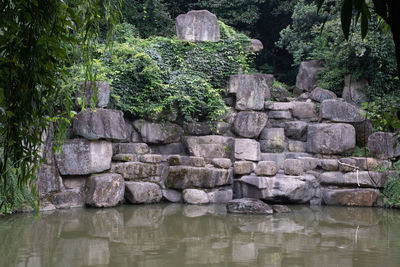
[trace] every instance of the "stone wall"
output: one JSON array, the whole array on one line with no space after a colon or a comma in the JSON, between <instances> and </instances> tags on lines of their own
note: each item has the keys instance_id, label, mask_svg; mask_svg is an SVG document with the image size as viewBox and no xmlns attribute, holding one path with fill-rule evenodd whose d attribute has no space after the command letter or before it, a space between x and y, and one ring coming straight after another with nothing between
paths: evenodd
<instances>
[{"instance_id":1,"label":"stone wall","mask_svg":"<svg viewBox=\"0 0 400 267\"><path fill-rule=\"evenodd\" d=\"M96 110L80 112L73 121L70 139L66 140L59 154L46 153L46 161L39 174L39 182L42 210L87 206L100 207L111 207L121 203L132 204L167 202L183 202L191 204L225 203L234 198L250 197L273 203L306 203L314 205L372 206L381 204L378 192L384 185L392 166L390 159L400 156L400 147L394 148L395 139L391 133L372 133L370 123L364 119L358 107L339 98L332 92L316 87L314 80L321 66L317 61L301 64L296 83L304 85L303 92L298 98L282 97L282 102L271 101L271 87L275 77L264 74L239 74L231 76L227 96L227 112L218 123L200 122L180 125L170 122L154 122L137 119L131 120L124 117L121 111L107 109L110 89L104 82L100 83L98 97L103 102ZM374 158L356 157L351 156L357 144L364 147L367 143ZM207 27L207 34L190 33L194 36L208 36L212 27ZM86 95L92 95L91 86L86 86ZM191 25L198 20L185 18ZM185 32L183 23L178 30ZM51 148L51 135L47 143ZM215 25L213 15L209 16ZM201 22L208 17L203 15ZM197 27L201 32L205 28Z\"/></svg>"}]
</instances>

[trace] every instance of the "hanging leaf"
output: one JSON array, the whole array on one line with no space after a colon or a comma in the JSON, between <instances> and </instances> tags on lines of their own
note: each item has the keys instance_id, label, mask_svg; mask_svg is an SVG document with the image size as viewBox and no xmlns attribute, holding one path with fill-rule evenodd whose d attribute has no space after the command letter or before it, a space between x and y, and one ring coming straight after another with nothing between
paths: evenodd
<instances>
[{"instance_id":1,"label":"hanging leaf","mask_svg":"<svg viewBox=\"0 0 400 267\"><path fill-rule=\"evenodd\" d=\"M353 1L351 0L344 0L341 11L341 18L342 30L346 39L348 41L350 28L352 17L353 5Z\"/></svg>"}]
</instances>

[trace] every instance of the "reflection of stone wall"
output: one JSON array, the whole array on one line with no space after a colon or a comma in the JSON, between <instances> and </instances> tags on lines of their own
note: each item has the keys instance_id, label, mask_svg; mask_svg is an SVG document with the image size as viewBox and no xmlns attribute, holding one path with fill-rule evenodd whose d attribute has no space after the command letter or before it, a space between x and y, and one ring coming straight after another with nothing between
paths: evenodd
<instances>
[{"instance_id":1,"label":"reflection of stone wall","mask_svg":"<svg viewBox=\"0 0 400 267\"><path fill-rule=\"evenodd\" d=\"M80 112L74 120L70 139L66 140L55 160L46 161L39 175L41 196L46 204L42 209L75 207L86 205L97 207L114 206L121 202L136 204L155 203L162 201L177 202L183 201L190 204L224 203L234 198L251 197L270 202L362 206L371 206L377 203L380 188L386 183L387 175L375 170L392 167L389 159L400 156L400 147L393 148L395 140L391 133L375 133L369 136L371 128L357 107L338 98L334 93L315 86L316 76L321 67L318 61L302 62L297 81L305 92L297 98L281 96L281 102L271 101L271 89L274 79L273 75L261 74L242 74L232 75L229 81L229 97L227 114L217 123L196 122L183 125L176 117L167 122L124 119L120 111L107 109L109 90L98 90L98 98L102 100L101 108ZM195 36L210 29L214 16L207 11L196 11L177 18L178 32L193 30ZM364 143L368 141L373 158L351 157L357 143ZM110 88L103 81L100 88ZM85 92L91 96L95 93Z\"/></svg>"}]
</instances>

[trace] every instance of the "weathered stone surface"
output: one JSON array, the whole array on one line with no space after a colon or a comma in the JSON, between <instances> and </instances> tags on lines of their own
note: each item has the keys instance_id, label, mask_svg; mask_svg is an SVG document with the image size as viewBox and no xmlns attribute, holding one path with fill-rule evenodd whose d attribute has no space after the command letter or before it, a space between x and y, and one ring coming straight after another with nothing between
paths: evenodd
<instances>
[{"instance_id":1,"label":"weathered stone surface","mask_svg":"<svg viewBox=\"0 0 400 267\"><path fill-rule=\"evenodd\" d=\"M273 214L273 211L271 207L267 204L260 200L249 198L241 198L243 199L238 199L232 200L227 203L227 210L229 213L244 214L255 214L268 215Z\"/></svg>"},{"instance_id":2,"label":"weathered stone surface","mask_svg":"<svg viewBox=\"0 0 400 267\"><path fill-rule=\"evenodd\" d=\"M275 204L276 205L272 205L272 210L273 208L274 212L279 213L290 213L292 212L290 208L289 207L285 205L281 205Z\"/></svg>"},{"instance_id":3,"label":"weathered stone surface","mask_svg":"<svg viewBox=\"0 0 400 267\"><path fill-rule=\"evenodd\" d=\"M101 172L110 169L111 165L112 151L112 146L110 142L104 141L91 141L83 139L68 139L61 147L61 154L56 153L56 158L58 169L62 175L83 175Z\"/></svg>"},{"instance_id":4,"label":"weathered stone surface","mask_svg":"<svg viewBox=\"0 0 400 267\"><path fill-rule=\"evenodd\" d=\"M214 158L212 161L212 165L213 163L214 167L218 168L229 169L232 165L232 161L230 159L224 158Z\"/></svg>"},{"instance_id":5,"label":"weathered stone surface","mask_svg":"<svg viewBox=\"0 0 400 267\"><path fill-rule=\"evenodd\" d=\"M236 161L234 164L234 171L235 175L238 175L249 174L253 171L253 167L254 163L249 161Z\"/></svg>"},{"instance_id":6,"label":"weathered stone surface","mask_svg":"<svg viewBox=\"0 0 400 267\"><path fill-rule=\"evenodd\" d=\"M289 138L290 138L298 140L305 141L307 136L307 131L308 123L301 121L295 121L291 122L286 122L284 127L285 135Z\"/></svg>"},{"instance_id":7,"label":"weathered stone surface","mask_svg":"<svg viewBox=\"0 0 400 267\"><path fill-rule=\"evenodd\" d=\"M125 121L123 117L123 112L121 111L105 109L97 109L93 111L88 110L81 112L74 118L73 123L73 133L76 135L81 136L87 139L92 140L104 139L116 141L121 141L127 139L127 134L125 126Z\"/></svg>"},{"instance_id":8,"label":"weathered stone surface","mask_svg":"<svg viewBox=\"0 0 400 267\"><path fill-rule=\"evenodd\" d=\"M113 153L114 155L119 154L144 154L149 153L149 148L147 144L143 143L113 143L112 146Z\"/></svg>"},{"instance_id":9,"label":"weathered stone surface","mask_svg":"<svg viewBox=\"0 0 400 267\"><path fill-rule=\"evenodd\" d=\"M336 159L320 159L318 164L323 170L330 171L337 171L339 166L338 165L338 160Z\"/></svg>"},{"instance_id":10,"label":"weathered stone surface","mask_svg":"<svg viewBox=\"0 0 400 267\"><path fill-rule=\"evenodd\" d=\"M319 123L321 124L309 124L308 128L307 141L307 152L313 153L328 154L347 154L352 152L355 146L355 130L353 126L348 124L339 123L333 124Z\"/></svg>"},{"instance_id":11,"label":"weathered stone surface","mask_svg":"<svg viewBox=\"0 0 400 267\"><path fill-rule=\"evenodd\" d=\"M150 152L154 154L170 155L174 154L185 155L187 154L185 146L181 143L170 143L172 144L160 145L151 145L150 148Z\"/></svg>"},{"instance_id":12,"label":"weathered stone surface","mask_svg":"<svg viewBox=\"0 0 400 267\"><path fill-rule=\"evenodd\" d=\"M241 160L259 161L260 159L260 143L254 140L250 139L235 139L235 143L234 147L235 151L235 158Z\"/></svg>"},{"instance_id":13,"label":"weathered stone surface","mask_svg":"<svg viewBox=\"0 0 400 267\"><path fill-rule=\"evenodd\" d=\"M41 200L39 206L39 212L47 212L56 210L56 208L50 201L46 200Z\"/></svg>"},{"instance_id":14,"label":"weathered stone surface","mask_svg":"<svg viewBox=\"0 0 400 267\"><path fill-rule=\"evenodd\" d=\"M182 202L182 193L180 191L169 189L163 189L162 191L162 195L164 199L170 202L176 203L178 202Z\"/></svg>"},{"instance_id":15,"label":"weathered stone surface","mask_svg":"<svg viewBox=\"0 0 400 267\"><path fill-rule=\"evenodd\" d=\"M197 167L185 166L171 166L167 177L165 181L165 185L169 188L180 189L184 189L194 187L207 188L211 188L228 184L232 184L232 173L228 170L224 169L210 168Z\"/></svg>"},{"instance_id":16,"label":"weathered stone surface","mask_svg":"<svg viewBox=\"0 0 400 267\"><path fill-rule=\"evenodd\" d=\"M197 167L203 167L206 165L205 161L203 157L188 156L174 155L170 155L167 160L170 165L173 166L183 165Z\"/></svg>"},{"instance_id":17,"label":"weathered stone surface","mask_svg":"<svg viewBox=\"0 0 400 267\"><path fill-rule=\"evenodd\" d=\"M337 97L335 93L331 91L317 87L311 92L311 94L310 98L315 101L322 103L324 100L331 99L336 99Z\"/></svg>"},{"instance_id":18,"label":"weathered stone surface","mask_svg":"<svg viewBox=\"0 0 400 267\"><path fill-rule=\"evenodd\" d=\"M253 138L258 137L261 132L264 128L267 123L268 119L268 115L264 112L244 111L241 112L239 112L234 123L234 131L239 135L243 137L249 138Z\"/></svg>"},{"instance_id":19,"label":"weathered stone surface","mask_svg":"<svg viewBox=\"0 0 400 267\"><path fill-rule=\"evenodd\" d=\"M371 121L368 119L365 120L361 122L357 122L351 123L355 128L356 132L356 142L357 146L362 147L364 147L368 145L368 140L369 136L373 133L373 127Z\"/></svg>"},{"instance_id":20,"label":"weathered stone surface","mask_svg":"<svg viewBox=\"0 0 400 267\"><path fill-rule=\"evenodd\" d=\"M301 141L293 141L291 139L288 143L288 147L287 147L289 152L306 152L306 143Z\"/></svg>"},{"instance_id":21,"label":"weathered stone surface","mask_svg":"<svg viewBox=\"0 0 400 267\"><path fill-rule=\"evenodd\" d=\"M351 157L357 162L354 164L362 170L375 170L384 168L385 169L389 169L393 166L392 165L391 161L387 160L381 160L373 158L359 157Z\"/></svg>"},{"instance_id":22,"label":"weathered stone surface","mask_svg":"<svg viewBox=\"0 0 400 267\"><path fill-rule=\"evenodd\" d=\"M300 160L302 163L304 171L308 171L316 169L318 165L319 160L315 158L309 157L299 157L298 160Z\"/></svg>"},{"instance_id":23,"label":"weathered stone surface","mask_svg":"<svg viewBox=\"0 0 400 267\"><path fill-rule=\"evenodd\" d=\"M332 185L349 186L370 187L375 188L379 188L383 187L387 179L385 173L363 171L359 171L357 176L357 172L350 172L344 174L340 172L326 172L322 173L319 177L321 184Z\"/></svg>"},{"instance_id":24,"label":"weathered stone surface","mask_svg":"<svg viewBox=\"0 0 400 267\"><path fill-rule=\"evenodd\" d=\"M140 162L125 162L123 163L118 163L113 165L112 170L114 172L122 175L125 180L142 180L151 177L157 177L161 176L163 166L159 164L144 163Z\"/></svg>"},{"instance_id":25,"label":"weathered stone surface","mask_svg":"<svg viewBox=\"0 0 400 267\"><path fill-rule=\"evenodd\" d=\"M179 15L176 19L176 30L178 39L183 40L194 42L205 41L218 42L220 39L220 30L217 18L214 14L206 10L192 10L185 14Z\"/></svg>"},{"instance_id":26,"label":"weathered stone surface","mask_svg":"<svg viewBox=\"0 0 400 267\"><path fill-rule=\"evenodd\" d=\"M91 206L98 207L112 207L118 205L119 202L123 200L125 188L124 180L122 176L118 174L109 173L100 174L92 175L87 179L86 186L86 204Z\"/></svg>"},{"instance_id":27,"label":"weathered stone surface","mask_svg":"<svg viewBox=\"0 0 400 267\"><path fill-rule=\"evenodd\" d=\"M206 135L210 135L212 132L210 125L208 122L191 122L193 123L188 123L184 128L186 134L191 135L195 135L199 136Z\"/></svg>"},{"instance_id":28,"label":"weathered stone surface","mask_svg":"<svg viewBox=\"0 0 400 267\"><path fill-rule=\"evenodd\" d=\"M123 141L125 142L132 143L142 143L143 141L140 135L135 129L133 125L133 121L129 120L130 119L125 119L126 138L127 139Z\"/></svg>"},{"instance_id":29,"label":"weathered stone surface","mask_svg":"<svg viewBox=\"0 0 400 267\"><path fill-rule=\"evenodd\" d=\"M259 52L259 51L263 50L264 47L263 46L262 42L260 40L256 39L251 39L251 50L255 52Z\"/></svg>"},{"instance_id":30,"label":"weathered stone surface","mask_svg":"<svg viewBox=\"0 0 400 267\"><path fill-rule=\"evenodd\" d=\"M80 190L84 188L85 184L86 184L87 176L64 176L62 179L63 184L66 189L76 189Z\"/></svg>"},{"instance_id":31,"label":"weathered stone surface","mask_svg":"<svg viewBox=\"0 0 400 267\"><path fill-rule=\"evenodd\" d=\"M304 171L303 161L296 159L286 159L284 163L284 171L286 175L293 175L297 176L302 174Z\"/></svg>"},{"instance_id":32,"label":"weathered stone surface","mask_svg":"<svg viewBox=\"0 0 400 267\"><path fill-rule=\"evenodd\" d=\"M162 193L161 189L157 184L146 182L125 182L125 197L128 202L133 204L150 203L159 203L162 197Z\"/></svg>"},{"instance_id":33,"label":"weathered stone surface","mask_svg":"<svg viewBox=\"0 0 400 267\"><path fill-rule=\"evenodd\" d=\"M352 104L359 105L363 102L366 101L366 96L363 92L362 90L369 85L368 81L364 79L357 80L353 80L352 75L346 75L344 79L344 86L342 94L343 99L347 102Z\"/></svg>"},{"instance_id":34,"label":"weathered stone surface","mask_svg":"<svg viewBox=\"0 0 400 267\"><path fill-rule=\"evenodd\" d=\"M273 75L265 74L249 74L247 75L239 74L237 75L232 75L230 78L230 87L229 89L230 93L236 94L236 106L235 106L237 110L262 110L264 107L264 101L266 98L270 98L270 88L273 82Z\"/></svg>"},{"instance_id":35,"label":"weathered stone surface","mask_svg":"<svg viewBox=\"0 0 400 267\"><path fill-rule=\"evenodd\" d=\"M82 93L83 93L86 106L92 106L95 102L95 106L98 108L103 108L107 106L109 102L110 94L110 87L108 83L104 81L97 81L96 84L96 89L94 87L92 82L88 81L81 84L79 89L76 92L76 100L75 102L78 107L79 105L79 98L83 101ZM96 90L96 94L95 93Z\"/></svg>"},{"instance_id":36,"label":"weathered stone surface","mask_svg":"<svg viewBox=\"0 0 400 267\"><path fill-rule=\"evenodd\" d=\"M316 120L317 118L315 103L311 102L293 102L293 108L292 113L294 118L300 119L311 120Z\"/></svg>"},{"instance_id":37,"label":"weathered stone surface","mask_svg":"<svg viewBox=\"0 0 400 267\"><path fill-rule=\"evenodd\" d=\"M376 201L379 195L379 191L375 189L322 189L322 197L324 204L328 205L351 206L365 206L372 207Z\"/></svg>"},{"instance_id":38,"label":"weathered stone surface","mask_svg":"<svg viewBox=\"0 0 400 267\"><path fill-rule=\"evenodd\" d=\"M285 158L285 154L283 153L261 153L261 161L274 161L279 169L283 169Z\"/></svg>"},{"instance_id":39,"label":"weathered stone surface","mask_svg":"<svg viewBox=\"0 0 400 267\"><path fill-rule=\"evenodd\" d=\"M134 125L135 129L140 133L142 138L144 142L148 143L159 144L168 144L172 143L179 142L183 133L183 129L178 125L171 123L154 123L142 120L135 120Z\"/></svg>"},{"instance_id":40,"label":"weathered stone surface","mask_svg":"<svg viewBox=\"0 0 400 267\"><path fill-rule=\"evenodd\" d=\"M73 191L69 191L65 192L60 192L53 195L52 196L51 201L54 206L58 209L72 208L83 207L85 203L84 197L82 193L81 192Z\"/></svg>"},{"instance_id":41,"label":"weathered stone surface","mask_svg":"<svg viewBox=\"0 0 400 267\"><path fill-rule=\"evenodd\" d=\"M283 152L286 146L284 130L283 128L264 128L262 132L261 131L260 139L261 151L264 152Z\"/></svg>"},{"instance_id":42,"label":"weathered stone surface","mask_svg":"<svg viewBox=\"0 0 400 267\"><path fill-rule=\"evenodd\" d=\"M316 195L318 184L316 178L311 175L305 174L301 176L288 176L279 174L273 177L261 177L253 176L262 180L262 188L257 188L254 184L243 181L239 189L241 192L235 194L244 197L248 197L266 200L266 201L270 201L288 203L307 203Z\"/></svg>"},{"instance_id":43,"label":"weathered stone surface","mask_svg":"<svg viewBox=\"0 0 400 267\"><path fill-rule=\"evenodd\" d=\"M139 161L139 155L135 154L115 154L114 156L113 154L112 160L115 161L128 162L132 162Z\"/></svg>"},{"instance_id":44,"label":"weathered stone surface","mask_svg":"<svg viewBox=\"0 0 400 267\"><path fill-rule=\"evenodd\" d=\"M377 158L380 159L388 159L400 156L400 143L396 143L396 137L393 133L381 132L378 132L371 134L368 139L368 147L372 156Z\"/></svg>"},{"instance_id":45,"label":"weathered stone surface","mask_svg":"<svg viewBox=\"0 0 400 267\"><path fill-rule=\"evenodd\" d=\"M209 199L207 194L205 191L197 189L186 189L184 190L183 190L182 194L184 202L190 204L207 204L209 203Z\"/></svg>"},{"instance_id":46,"label":"weathered stone surface","mask_svg":"<svg viewBox=\"0 0 400 267\"><path fill-rule=\"evenodd\" d=\"M360 110L355 106L341 100L335 99L330 99L322 102L320 108L320 115L323 119L327 119L334 122L361 122L365 120L365 119L362 115Z\"/></svg>"},{"instance_id":47,"label":"weathered stone surface","mask_svg":"<svg viewBox=\"0 0 400 267\"><path fill-rule=\"evenodd\" d=\"M226 203L232 200L233 198L233 193L232 188L217 188L219 189L214 189L207 193L209 200L210 203Z\"/></svg>"},{"instance_id":48,"label":"weathered stone surface","mask_svg":"<svg viewBox=\"0 0 400 267\"><path fill-rule=\"evenodd\" d=\"M301 152L285 152L284 155L285 155L285 159L298 159L302 157L312 157L312 155L307 153Z\"/></svg>"},{"instance_id":49,"label":"weathered stone surface","mask_svg":"<svg viewBox=\"0 0 400 267\"><path fill-rule=\"evenodd\" d=\"M299 69L299 72L296 78L296 87L303 91L312 91L317 85L317 78L318 72L322 69L322 65L320 61L316 60L313 60L309 61L305 61L301 62Z\"/></svg>"},{"instance_id":50,"label":"weathered stone surface","mask_svg":"<svg viewBox=\"0 0 400 267\"><path fill-rule=\"evenodd\" d=\"M267 101L264 103L264 107L266 110L279 111L288 111L293 109L293 103L291 102L279 102Z\"/></svg>"},{"instance_id":51,"label":"weathered stone surface","mask_svg":"<svg viewBox=\"0 0 400 267\"><path fill-rule=\"evenodd\" d=\"M344 172L348 172L355 171L356 169L356 160L351 158L342 158L338 161L339 165L339 171Z\"/></svg>"},{"instance_id":52,"label":"weathered stone surface","mask_svg":"<svg viewBox=\"0 0 400 267\"><path fill-rule=\"evenodd\" d=\"M292 119L292 115L290 111L269 111L268 114L268 118L273 119Z\"/></svg>"},{"instance_id":53,"label":"weathered stone surface","mask_svg":"<svg viewBox=\"0 0 400 267\"><path fill-rule=\"evenodd\" d=\"M158 154L146 154L144 155L140 155L139 158L141 162L146 163L160 163L162 160L162 155Z\"/></svg>"},{"instance_id":54,"label":"weathered stone surface","mask_svg":"<svg viewBox=\"0 0 400 267\"><path fill-rule=\"evenodd\" d=\"M211 135L207 136L188 136L184 138L185 144L191 156L195 156L207 158L232 158L234 150L234 139L230 137L221 136L215 135Z\"/></svg>"},{"instance_id":55,"label":"weathered stone surface","mask_svg":"<svg viewBox=\"0 0 400 267\"><path fill-rule=\"evenodd\" d=\"M39 197L42 198L53 192L57 192L61 190L62 184L62 180L56 167L55 164L42 164L39 171L37 181L37 187L39 190Z\"/></svg>"},{"instance_id":56,"label":"weathered stone surface","mask_svg":"<svg viewBox=\"0 0 400 267\"><path fill-rule=\"evenodd\" d=\"M261 161L259 162L258 162L255 169L255 173L260 176L274 176L278 171L279 170L277 166L276 162L272 161Z\"/></svg>"}]
</instances>

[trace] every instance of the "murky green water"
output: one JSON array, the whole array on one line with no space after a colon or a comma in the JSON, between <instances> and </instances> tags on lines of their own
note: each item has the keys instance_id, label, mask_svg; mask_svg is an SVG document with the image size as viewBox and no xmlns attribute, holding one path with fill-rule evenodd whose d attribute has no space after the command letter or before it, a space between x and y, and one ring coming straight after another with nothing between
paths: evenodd
<instances>
[{"instance_id":1,"label":"murky green water","mask_svg":"<svg viewBox=\"0 0 400 267\"><path fill-rule=\"evenodd\" d=\"M224 206L190 206L172 204L166 205L126 206L113 209L78 209L59 211L48 214L40 214L38 219L31 215L18 215L0 219L0 266L122 266L238 266L396 266L400 266L400 212L380 209L358 208L292 206L294 213L268 216L232 215L226 213Z\"/></svg>"}]
</instances>

